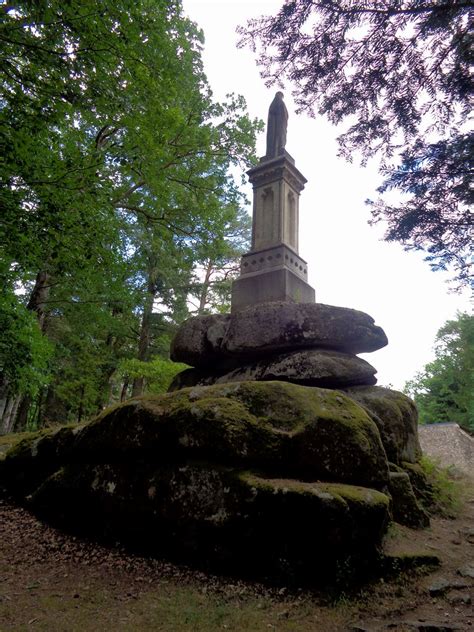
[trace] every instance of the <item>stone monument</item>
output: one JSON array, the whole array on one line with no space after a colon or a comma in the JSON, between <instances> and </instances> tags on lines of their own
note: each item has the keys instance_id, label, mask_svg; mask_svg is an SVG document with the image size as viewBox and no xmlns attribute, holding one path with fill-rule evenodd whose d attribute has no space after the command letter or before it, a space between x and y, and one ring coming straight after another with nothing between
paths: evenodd
<instances>
[{"instance_id":1,"label":"stone monument","mask_svg":"<svg viewBox=\"0 0 474 632\"><path fill-rule=\"evenodd\" d=\"M308 275L307 263L299 255L299 197L307 180L295 166L295 161L285 149L287 132L288 115L281 91L277 93L269 109L267 129L266 155L260 159L260 164L247 172L253 188L253 217L251 250L241 258L240 276L232 285L232 311L235 312L248 306L271 301L291 301L299 303L315 302L315 290L307 283Z\"/></svg>"},{"instance_id":2,"label":"stone monument","mask_svg":"<svg viewBox=\"0 0 474 632\"><path fill-rule=\"evenodd\" d=\"M342 576L350 583L351 577L386 566L381 554L382 538L391 519L416 528L427 526L430 491L421 469L415 405L404 394L376 386L375 369L356 354L377 350L388 343L384 331L364 312L316 303L313 289L307 283L307 265L298 255L298 198L306 181L285 149L287 116L281 93L277 93L269 112L266 156L248 173L254 188L252 251L242 257L241 276L234 282L231 313L192 317L181 325L172 343L171 358L192 366L178 375L167 394L138 397L108 410L85 426L59 428L27 437L0 460L0 484L47 519L92 535L105 534L145 551L221 570L285 581L327 583Z\"/></svg>"}]
</instances>

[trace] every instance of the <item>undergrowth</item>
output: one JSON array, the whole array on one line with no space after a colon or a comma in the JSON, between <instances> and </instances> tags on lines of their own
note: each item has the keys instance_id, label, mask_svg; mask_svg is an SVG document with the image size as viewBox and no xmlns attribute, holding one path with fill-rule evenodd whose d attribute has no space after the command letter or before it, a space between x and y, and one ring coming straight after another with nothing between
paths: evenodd
<instances>
[{"instance_id":1,"label":"undergrowth","mask_svg":"<svg viewBox=\"0 0 474 632\"><path fill-rule=\"evenodd\" d=\"M463 503L463 499L466 485L464 477L460 473L453 465L447 468L441 466L434 460L424 455L420 460L420 464L426 476L431 487L432 501L430 511L444 517L453 518L458 515Z\"/></svg>"}]
</instances>

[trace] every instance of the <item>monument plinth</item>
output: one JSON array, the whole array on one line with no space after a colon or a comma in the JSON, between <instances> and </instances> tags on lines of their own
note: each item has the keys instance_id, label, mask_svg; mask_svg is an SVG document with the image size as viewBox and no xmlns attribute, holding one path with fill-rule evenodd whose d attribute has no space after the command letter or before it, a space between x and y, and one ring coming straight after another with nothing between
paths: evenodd
<instances>
[{"instance_id":1,"label":"monument plinth","mask_svg":"<svg viewBox=\"0 0 474 632\"><path fill-rule=\"evenodd\" d=\"M250 182L253 186L253 218L251 251L242 257L239 277L232 285L232 312L260 303L275 301L310 303L315 301L315 290L307 283L308 273L306 261L299 256L299 197L307 180L296 167L294 160L281 144L286 142L286 131L287 113L281 97L279 92L270 107L267 131L267 155L263 157L258 165L247 172ZM280 117L275 109L275 104L281 111Z\"/></svg>"}]
</instances>

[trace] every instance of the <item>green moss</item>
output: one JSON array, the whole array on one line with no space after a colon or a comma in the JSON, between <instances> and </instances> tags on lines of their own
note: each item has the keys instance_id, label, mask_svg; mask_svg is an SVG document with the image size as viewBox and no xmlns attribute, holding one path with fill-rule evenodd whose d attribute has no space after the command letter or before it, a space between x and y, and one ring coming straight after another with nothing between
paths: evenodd
<instances>
[{"instance_id":1,"label":"green moss","mask_svg":"<svg viewBox=\"0 0 474 632\"><path fill-rule=\"evenodd\" d=\"M417 462L421 455L421 451L418 440L417 427L417 412L413 401L400 392L376 386L361 386L344 389L346 393L364 408L376 424L380 432L383 444L389 460L394 463L398 464L402 461Z\"/></svg>"},{"instance_id":2,"label":"green moss","mask_svg":"<svg viewBox=\"0 0 474 632\"><path fill-rule=\"evenodd\" d=\"M35 453L36 447L41 440L47 437L52 433L52 429L46 429L31 433L25 433L23 437L17 442L13 444L6 454L6 459L30 458Z\"/></svg>"},{"instance_id":3,"label":"green moss","mask_svg":"<svg viewBox=\"0 0 474 632\"><path fill-rule=\"evenodd\" d=\"M418 502L413 490L408 474L405 472L392 472L390 475L389 486L389 490L393 500L393 518L395 521L412 528L425 528L429 526L429 516Z\"/></svg>"},{"instance_id":4,"label":"green moss","mask_svg":"<svg viewBox=\"0 0 474 632\"><path fill-rule=\"evenodd\" d=\"M330 483L319 484L320 488L325 490L332 494L338 495L348 501L365 505L382 505L388 510L390 506L390 498L385 494L379 491L372 489L363 487L344 484Z\"/></svg>"},{"instance_id":5,"label":"green moss","mask_svg":"<svg viewBox=\"0 0 474 632\"><path fill-rule=\"evenodd\" d=\"M246 472L241 472L238 477L245 483L257 489L268 491L275 493L286 493L291 492L303 495L317 496L321 499L334 500L345 503L367 505L367 506L382 505L387 511L390 506L390 500L387 495L379 491L373 489L352 485L336 483L312 483L289 479L270 479L259 477L252 473Z\"/></svg>"},{"instance_id":6,"label":"green moss","mask_svg":"<svg viewBox=\"0 0 474 632\"><path fill-rule=\"evenodd\" d=\"M27 432L21 433L13 433L6 435L0 436L0 462L2 466L6 459L7 454L10 452L14 454L18 445L24 441L29 441L33 438L37 436L37 433ZM4 477L3 471L5 471L4 469L0 472L0 476Z\"/></svg>"},{"instance_id":7,"label":"green moss","mask_svg":"<svg viewBox=\"0 0 474 632\"><path fill-rule=\"evenodd\" d=\"M383 573L387 575L398 574L403 572L410 571L417 569L423 569L430 570L439 566L440 566L441 562L440 558L431 552L420 551L418 552L400 552L395 555L384 555L381 560L382 568Z\"/></svg>"},{"instance_id":8,"label":"green moss","mask_svg":"<svg viewBox=\"0 0 474 632\"><path fill-rule=\"evenodd\" d=\"M62 463L67 461L71 456L71 450L77 425L70 425L51 429L45 429L29 435L10 448L6 454L2 466L1 475L3 484L14 494L25 495L30 493Z\"/></svg>"},{"instance_id":9,"label":"green moss","mask_svg":"<svg viewBox=\"0 0 474 632\"><path fill-rule=\"evenodd\" d=\"M33 432L22 432L20 433L12 433L0 436L0 451L6 451L11 447L15 445L20 441L24 439L28 438L33 435L37 434Z\"/></svg>"},{"instance_id":10,"label":"green moss","mask_svg":"<svg viewBox=\"0 0 474 632\"><path fill-rule=\"evenodd\" d=\"M430 487L430 503L428 507L430 513L440 515L444 517L453 518L458 514L462 506L463 498L463 485L453 475L449 468L444 468L428 457L424 456L420 459L419 466L423 472Z\"/></svg>"},{"instance_id":11,"label":"green moss","mask_svg":"<svg viewBox=\"0 0 474 632\"><path fill-rule=\"evenodd\" d=\"M276 382L244 382L239 383L190 388L159 396L137 398L108 410L93 421L72 431L65 429L31 437L11 456L16 461L36 459L58 466L71 460L86 463L182 462L188 459L205 459L216 464L230 464L258 469L287 478L299 478L303 480L324 480L381 488L388 480L388 469L385 455L377 428L360 406L340 392Z\"/></svg>"}]
</instances>

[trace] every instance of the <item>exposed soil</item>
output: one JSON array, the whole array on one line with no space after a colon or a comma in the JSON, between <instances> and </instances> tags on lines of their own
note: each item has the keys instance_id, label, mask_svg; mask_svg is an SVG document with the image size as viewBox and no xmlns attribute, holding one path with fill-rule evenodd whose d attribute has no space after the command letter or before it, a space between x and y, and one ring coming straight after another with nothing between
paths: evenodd
<instances>
[{"instance_id":1,"label":"exposed soil","mask_svg":"<svg viewBox=\"0 0 474 632\"><path fill-rule=\"evenodd\" d=\"M138 632L147 630L211 632L215 630L301 632L395 631L418 630L422 632L460 630L474 630L474 489L470 486L468 495L458 516L454 519L433 518L430 529L417 531L394 525L387 538L386 549L391 554L426 552L439 556L442 565L434 571L410 571L366 585L355 594L328 595L304 590L296 591L212 576L157 560L151 560L127 554L118 547L110 549L60 532L46 525L8 499L0 500L0 631L44 630L49 632L129 630Z\"/></svg>"}]
</instances>

